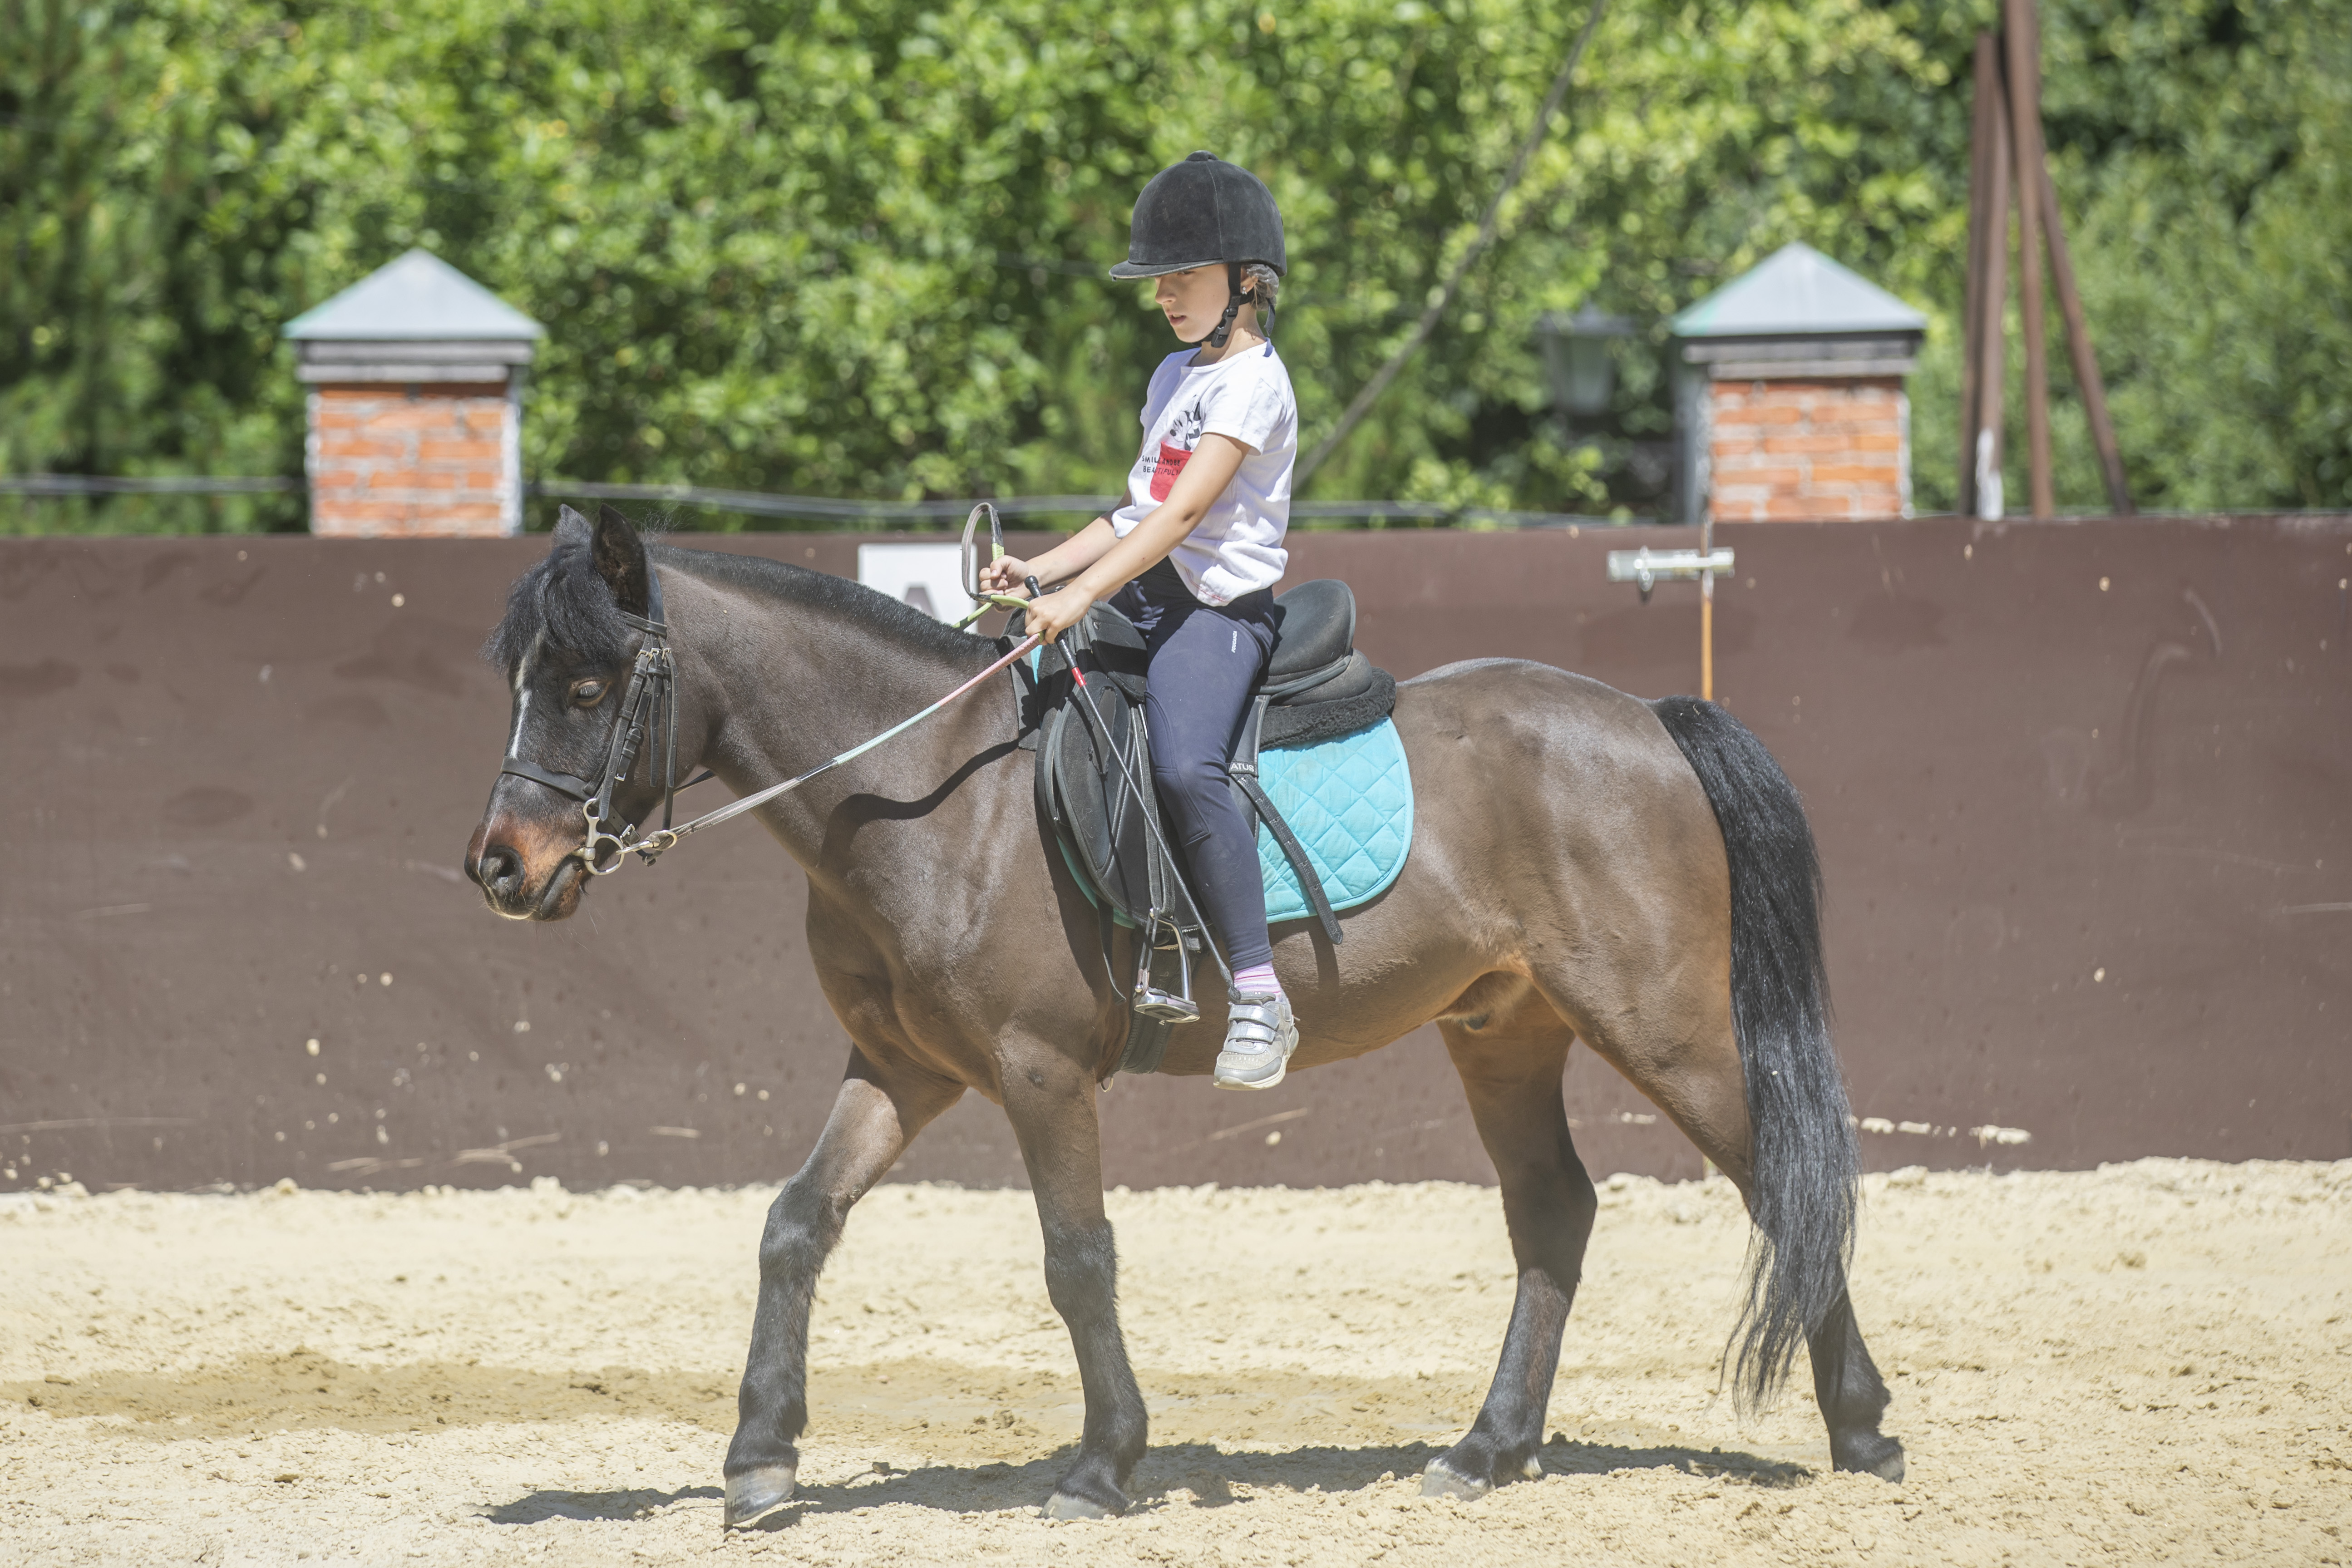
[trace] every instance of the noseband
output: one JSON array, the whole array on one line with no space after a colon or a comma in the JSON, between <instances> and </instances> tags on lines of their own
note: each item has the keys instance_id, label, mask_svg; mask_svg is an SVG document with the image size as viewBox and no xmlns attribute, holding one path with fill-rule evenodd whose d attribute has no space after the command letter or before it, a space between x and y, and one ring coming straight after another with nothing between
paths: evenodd
<instances>
[{"instance_id":1,"label":"noseband","mask_svg":"<svg viewBox=\"0 0 2352 1568\"><path fill-rule=\"evenodd\" d=\"M675 840L670 831L675 797L680 787L676 779L677 724L674 658L667 641L659 575L647 562L647 615L642 617L619 609L620 619L642 635L633 669L608 744L604 767L595 782L551 770L510 753L504 758L500 772L538 783L583 803L586 834L583 845L572 852L592 875L608 875L625 863L625 851L641 845L657 849ZM618 834L605 831L616 787L625 782L651 730L657 721L666 732L662 746L663 830L637 841L635 824L625 824ZM541 618L545 625L545 580L541 580ZM613 853L609 865L597 863L608 847Z\"/></svg>"}]
</instances>

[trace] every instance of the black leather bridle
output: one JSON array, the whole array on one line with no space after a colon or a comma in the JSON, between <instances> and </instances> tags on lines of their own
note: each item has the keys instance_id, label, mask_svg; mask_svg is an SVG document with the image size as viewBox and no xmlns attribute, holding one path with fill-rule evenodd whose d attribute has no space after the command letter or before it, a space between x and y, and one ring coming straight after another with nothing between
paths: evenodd
<instances>
[{"instance_id":1,"label":"black leather bridle","mask_svg":"<svg viewBox=\"0 0 2352 1568\"><path fill-rule=\"evenodd\" d=\"M500 772L538 783L583 803L587 832L583 845L572 852L592 875L607 875L624 863L625 852L640 845L666 847L675 839L670 831L675 798L678 791L712 775L708 773L681 786L675 776L678 721L674 659L667 643L658 574L647 563L647 613L644 617L618 609L622 620L642 635L631 675L618 710L600 774L594 782L546 768L509 752L504 759ZM615 790L634 770L639 752L657 723L662 730L662 831L638 841L635 824L625 824L617 834L606 831ZM544 626L546 584L541 583L541 619ZM598 864L607 848L613 852L609 864Z\"/></svg>"}]
</instances>

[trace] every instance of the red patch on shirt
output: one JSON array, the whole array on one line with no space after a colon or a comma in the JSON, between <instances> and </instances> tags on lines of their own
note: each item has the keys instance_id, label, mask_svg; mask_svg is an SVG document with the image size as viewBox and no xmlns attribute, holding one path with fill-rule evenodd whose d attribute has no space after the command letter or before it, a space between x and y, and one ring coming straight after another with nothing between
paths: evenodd
<instances>
[{"instance_id":1,"label":"red patch on shirt","mask_svg":"<svg viewBox=\"0 0 2352 1568\"><path fill-rule=\"evenodd\" d=\"M1176 479L1193 454L1191 450L1177 447L1163 442L1160 447L1160 455L1150 484L1150 496L1155 502L1165 501Z\"/></svg>"}]
</instances>

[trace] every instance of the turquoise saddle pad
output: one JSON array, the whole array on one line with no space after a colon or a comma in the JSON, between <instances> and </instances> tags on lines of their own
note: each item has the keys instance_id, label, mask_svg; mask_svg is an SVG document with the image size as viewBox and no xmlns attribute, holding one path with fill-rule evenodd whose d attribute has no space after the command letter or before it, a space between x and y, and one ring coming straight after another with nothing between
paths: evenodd
<instances>
[{"instance_id":1,"label":"turquoise saddle pad","mask_svg":"<svg viewBox=\"0 0 2352 1568\"><path fill-rule=\"evenodd\" d=\"M1362 730L1313 745L1261 752L1260 782L1271 802L1304 847L1335 912L1359 906L1391 886L1406 860L1412 831L1413 796L1407 758L1392 718ZM1308 918L1312 913L1298 879L1272 832L1261 823L1256 837L1270 923Z\"/></svg>"},{"instance_id":2,"label":"turquoise saddle pad","mask_svg":"<svg viewBox=\"0 0 2352 1568\"><path fill-rule=\"evenodd\" d=\"M1307 746L1264 751L1259 757L1260 784L1306 850L1335 913L1363 904L1391 887L1404 865L1412 838L1413 798L1407 757L1391 718L1362 730ZM1298 879L1271 831L1260 823L1257 832L1258 855L1265 889L1268 923L1309 918L1312 912ZM1090 902L1100 901L1087 877L1057 834L1055 841L1064 862Z\"/></svg>"}]
</instances>

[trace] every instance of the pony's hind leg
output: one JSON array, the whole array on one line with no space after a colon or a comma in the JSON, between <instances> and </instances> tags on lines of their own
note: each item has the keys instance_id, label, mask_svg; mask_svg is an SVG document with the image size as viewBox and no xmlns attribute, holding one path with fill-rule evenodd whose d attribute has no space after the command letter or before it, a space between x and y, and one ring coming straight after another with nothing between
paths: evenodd
<instances>
[{"instance_id":1,"label":"pony's hind leg","mask_svg":"<svg viewBox=\"0 0 2352 1568\"><path fill-rule=\"evenodd\" d=\"M1878 1430L1891 1396L1861 1336L1848 1294L1843 1291L1820 1327L1809 1338L1809 1349L1818 1405L1829 1431L1833 1465L1836 1469L1871 1473L1891 1482L1901 1482L1906 1473L1905 1449L1900 1440Z\"/></svg>"},{"instance_id":2,"label":"pony's hind leg","mask_svg":"<svg viewBox=\"0 0 2352 1568\"><path fill-rule=\"evenodd\" d=\"M1875 1474L1893 1482L1904 1479L1905 1452L1901 1442L1878 1429L1890 1396L1860 1332L1841 1268L1832 1302L1806 1338L1818 1405L1827 1429L1835 1469ZM1701 1152L1732 1180L1754 1211L1753 1142L1744 1096L1744 1074L1731 1050L1679 1055L1675 1069L1656 1085L1645 1084L1639 1070L1632 1076L1692 1139Z\"/></svg>"},{"instance_id":3,"label":"pony's hind leg","mask_svg":"<svg viewBox=\"0 0 2352 1568\"><path fill-rule=\"evenodd\" d=\"M1669 1115L1699 1150L1737 1186L1752 1213L1755 1209L1754 1139L1745 1091L1745 1077L1728 1017L1684 1020L1688 1031L1677 1037L1666 1031L1656 1043L1619 1034L1606 1036L1609 1055L1642 1091ZM1819 1408L1826 1424L1834 1468L1900 1481L1906 1469L1903 1445L1878 1429L1890 1396L1861 1335L1841 1269L1830 1304L1806 1338Z\"/></svg>"},{"instance_id":4,"label":"pony's hind leg","mask_svg":"<svg viewBox=\"0 0 2352 1568\"><path fill-rule=\"evenodd\" d=\"M818 1275L841 1234L848 1210L889 1168L920 1128L954 1101L961 1087L930 1080L895 1082L887 1089L873 1079L864 1055L856 1054L823 1132L805 1164L784 1185L770 1210L759 1249L761 1279L744 1375L739 1391L739 1422L725 1461L725 1529L746 1527L791 1499L796 1479L799 1437L807 1426L806 1370L811 1304Z\"/></svg>"},{"instance_id":5,"label":"pony's hind leg","mask_svg":"<svg viewBox=\"0 0 2352 1568\"><path fill-rule=\"evenodd\" d=\"M1567 1321L1597 1210L1595 1189L1570 1141L1561 1093L1562 1068L1574 1034L1520 982L1518 994L1486 1011L1440 1019L1440 1029L1465 1089L1478 1133L1496 1169L1517 1276L1517 1291L1498 1367L1485 1404L1466 1436L1426 1468L1423 1494L1477 1497L1504 1482L1540 1473L1537 1458ZM1498 976L1487 986L1513 989Z\"/></svg>"},{"instance_id":6,"label":"pony's hind leg","mask_svg":"<svg viewBox=\"0 0 2352 1568\"><path fill-rule=\"evenodd\" d=\"M1595 904L1611 931L1650 932L1655 942L1612 944L1596 963L1588 949L1581 973L1554 973L1553 1000L1570 994L1613 1003L1564 1015L1597 1026L1583 1034L1736 1181L1768 1246L1758 1249L1733 1364L1742 1403L1758 1403L1772 1394L1801 1341L1807 1346L1836 1467L1901 1479L1902 1446L1877 1431L1887 1394L1854 1324L1845 1268L1854 1234L1860 1164L1850 1110L1829 1034L1825 959L1820 923L1821 866L1802 804L1780 766L1753 733L1713 703L1678 696L1649 704L1700 787L1665 777L1655 795L1662 816L1642 841L1652 861L1623 868L1617 897ZM1622 889L1681 889L1655 900L1647 919L1624 906ZM1717 832L1707 833L1696 797L1703 795Z\"/></svg>"}]
</instances>

